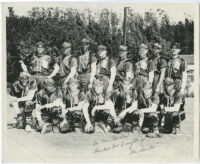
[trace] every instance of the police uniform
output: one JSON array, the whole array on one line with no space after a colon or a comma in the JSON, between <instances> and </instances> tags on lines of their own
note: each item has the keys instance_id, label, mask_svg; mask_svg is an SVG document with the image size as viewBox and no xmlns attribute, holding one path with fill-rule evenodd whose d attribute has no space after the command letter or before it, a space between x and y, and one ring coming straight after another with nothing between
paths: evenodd
<instances>
[{"instance_id":1,"label":"police uniform","mask_svg":"<svg viewBox=\"0 0 200 164\"><path fill-rule=\"evenodd\" d=\"M145 132L145 133L150 131L150 132L155 130L158 126L158 115L155 111L155 113L145 113L144 115L144 119L142 127L142 131ZM148 108L152 106L152 104L156 104L159 105L159 95L156 93L152 96L147 99L144 95L144 91L142 90L140 90L138 94L138 107L139 111L141 109ZM146 89L150 89L150 85L149 87L148 85ZM143 130L147 128L149 130L145 131L147 130ZM145 89L145 84L144 87Z\"/></svg>"},{"instance_id":2,"label":"police uniform","mask_svg":"<svg viewBox=\"0 0 200 164\"><path fill-rule=\"evenodd\" d=\"M173 95L166 94L168 93L164 91L160 97L160 105L163 105L164 109L166 107L172 107L176 104L181 104L178 112L165 112L164 115L165 119L164 120L164 130L168 133L172 132L173 128L180 128L180 121L183 121L185 118L184 105L182 101L182 99L183 95L177 90L174 88L175 90ZM168 78L167 78L164 83L165 87L167 87L171 85L174 85L174 81L172 79Z\"/></svg>"},{"instance_id":3,"label":"police uniform","mask_svg":"<svg viewBox=\"0 0 200 164\"><path fill-rule=\"evenodd\" d=\"M182 78L182 74L185 70L186 72L186 66L187 68L186 62L183 60L185 59L183 59L178 56L176 58L172 58L167 64L166 73L165 72L165 77L169 77L173 79L175 84L175 88L178 90L182 89L181 88Z\"/></svg>"},{"instance_id":4,"label":"police uniform","mask_svg":"<svg viewBox=\"0 0 200 164\"><path fill-rule=\"evenodd\" d=\"M69 126L68 131L78 130L78 129L82 131L85 126L86 123L84 117L82 110L80 111L69 111L66 116L67 122ZM78 89L74 92L71 92L69 88L67 88L65 93L64 96L64 103L66 104L66 108L70 108L73 107L78 106L79 103L83 101L86 101L86 95L85 93L80 91L80 89L76 88ZM68 83L78 83L77 79L71 78Z\"/></svg>"},{"instance_id":5,"label":"police uniform","mask_svg":"<svg viewBox=\"0 0 200 164\"><path fill-rule=\"evenodd\" d=\"M116 63L114 59L110 58L107 56L104 58L97 58L97 64L96 77L102 80L103 82L104 87L104 91L106 91L108 87L109 83L109 79L111 75L110 71L112 67L116 67ZM97 48L99 49L106 50L106 47L102 45L101 45Z\"/></svg>"},{"instance_id":6,"label":"police uniform","mask_svg":"<svg viewBox=\"0 0 200 164\"><path fill-rule=\"evenodd\" d=\"M20 112L17 116L18 124L18 128L24 128L26 124L31 124L32 122L32 112L35 106L34 100L35 102L35 97L31 100L26 101L22 102L20 102L18 103L20 110L21 108L21 114ZM21 72L20 74L20 78L25 77L29 78L28 84L26 86L22 86L20 82L21 81L15 81L13 84L11 91L11 96L13 96L19 98L27 96L28 92L32 90L37 90L37 84L35 80L31 78L29 74L25 72Z\"/></svg>"},{"instance_id":7,"label":"police uniform","mask_svg":"<svg viewBox=\"0 0 200 164\"><path fill-rule=\"evenodd\" d=\"M37 103L41 105L41 106L44 105L51 103L57 100L58 99L62 99L63 97L63 96L62 92L60 88L55 86L56 88L55 92L53 92L49 93L45 88L45 87L37 93ZM55 107L49 108L45 108L41 109L42 118L45 123L49 123L53 125L54 126L59 126L60 120L59 114L60 110L60 107L56 106ZM56 85L53 79L45 79L44 84L45 85Z\"/></svg>"},{"instance_id":8,"label":"police uniform","mask_svg":"<svg viewBox=\"0 0 200 164\"><path fill-rule=\"evenodd\" d=\"M113 127L113 121L114 121L108 110L97 110L95 113L94 117L91 116L91 112L94 106L100 105L104 105L106 100L113 100L112 95L113 97L113 94L107 95L106 92L103 91L101 94L97 94L93 87L87 94L87 100L86 100L90 105L88 109L91 120L93 123L96 122L102 122L106 125ZM94 81L94 86L99 85L103 85L103 81L98 79Z\"/></svg>"},{"instance_id":9,"label":"police uniform","mask_svg":"<svg viewBox=\"0 0 200 164\"><path fill-rule=\"evenodd\" d=\"M149 79L149 72L155 71L155 66L152 60L149 60L147 56L145 59L146 60L139 60L139 61L135 63L134 70L136 85L137 88L139 88L143 87L144 83L145 81L146 83ZM146 50L147 48L147 46L143 44L140 46L143 46Z\"/></svg>"},{"instance_id":10,"label":"police uniform","mask_svg":"<svg viewBox=\"0 0 200 164\"><path fill-rule=\"evenodd\" d=\"M70 54L66 56L63 54L61 54L61 55L57 60L60 67L59 69L59 73L61 85L62 90L64 89L63 86L65 80L69 74L71 70L71 68L76 67L77 67L78 63L76 58ZM64 47L62 48L67 48L71 47L71 44L67 42L64 42L62 46Z\"/></svg>"},{"instance_id":11,"label":"police uniform","mask_svg":"<svg viewBox=\"0 0 200 164\"><path fill-rule=\"evenodd\" d=\"M161 70L165 69L167 64L166 65L166 60L160 56L161 45L157 43L154 44L154 49L158 50L159 52L156 52L156 54L153 54L153 57L152 62L154 63L155 69L154 73L154 77L152 85L153 93L154 93L157 87L157 85L160 79L161 71ZM162 92L162 83L159 89L159 93Z\"/></svg>"},{"instance_id":12,"label":"police uniform","mask_svg":"<svg viewBox=\"0 0 200 164\"><path fill-rule=\"evenodd\" d=\"M137 101L137 92L135 88L131 86L131 87L128 92L123 91L125 90L121 90L119 95L117 97L115 105L116 112L118 115L126 109L130 107L131 107L131 105ZM128 112L121 121L121 123L123 126L124 131L131 131L131 133L134 127L138 126L139 115L138 111L134 111L131 113ZM123 89L123 86L132 84L132 81L124 80L122 84L123 85L122 88ZM118 127L122 126L119 123L117 126L113 131L118 133Z\"/></svg>"},{"instance_id":13,"label":"police uniform","mask_svg":"<svg viewBox=\"0 0 200 164\"><path fill-rule=\"evenodd\" d=\"M115 88L119 88L118 84L119 85L125 78L127 78L126 76L127 72L130 72L132 75L133 78L133 65L131 61L125 56L124 58L119 58L121 59L117 60L116 65L117 71L115 80L114 85ZM127 47L123 46L120 46L119 49L121 51L127 51Z\"/></svg>"},{"instance_id":14,"label":"police uniform","mask_svg":"<svg viewBox=\"0 0 200 164\"><path fill-rule=\"evenodd\" d=\"M91 66L94 62L96 65L97 61L97 60L94 53L91 53L88 49L88 51L78 57L78 79L80 83L81 88L82 88L85 92L87 88L88 83L89 85L91 74ZM85 38L82 41L83 44L89 44L89 40Z\"/></svg>"},{"instance_id":15,"label":"police uniform","mask_svg":"<svg viewBox=\"0 0 200 164\"><path fill-rule=\"evenodd\" d=\"M54 59L50 56L44 53L41 54L35 53L31 55L24 60L24 63L27 67L29 73L35 78L36 78L38 84L39 90L41 89L44 82L44 77L48 76L53 72L55 63L56 63ZM37 46L42 45L43 47L43 43L41 42L39 42L35 45Z\"/></svg>"},{"instance_id":16,"label":"police uniform","mask_svg":"<svg viewBox=\"0 0 200 164\"><path fill-rule=\"evenodd\" d=\"M166 61L160 57L156 57L158 58L153 59L153 62L155 66L156 70L154 72L154 77L152 87L154 92L156 88L160 78L161 72L162 69L166 68Z\"/></svg>"}]
</instances>

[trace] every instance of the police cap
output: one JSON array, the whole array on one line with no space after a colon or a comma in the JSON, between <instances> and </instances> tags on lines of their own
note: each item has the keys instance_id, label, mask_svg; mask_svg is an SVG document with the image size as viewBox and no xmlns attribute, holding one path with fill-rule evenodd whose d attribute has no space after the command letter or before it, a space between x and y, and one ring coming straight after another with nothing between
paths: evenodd
<instances>
[{"instance_id":1,"label":"police cap","mask_svg":"<svg viewBox=\"0 0 200 164\"><path fill-rule=\"evenodd\" d=\"M20 74L20 78L25 77L31 78L30 77L32 76L27 72L21 72Z\"/></svg>"},{"instance_id":2,"label":"police cap","mask_svg":"<svg viewBox=\"0 0 200 164\"><path fill-rule=\"evenodd\" d=\"M64 42L62 45L63 48L71 48L71 43L67 42Z\"/></svg>"},{"instance_id":3,"label":"police cap","mask_svg":"<svg viewBox=\"0 0 200 164\"><path fill-rule=\"evenodd\" d=\"M106 46L102 45L99 45L98 48L98 50L107 50Z\"/></svg>"},{"instance_id":4,"label":"police cap","mask_svg":"<svg viewBox=\"0 0 200 164\"><path fill-rule=\"evenodd\" d=\"M127 46L122 45L119 47L119 51L127 51Z\"/></svg>"},{"instance_id":5,"label":"police cap","mask_svg":"<svg viewBox=\"0 0 200 164\"><path fill-rule=\"evenodd\" d=\"M44 46L43 42L40 41L36 43L36 47L40 46L40 44L43 48Z\"/></svg>"}]
</instances>

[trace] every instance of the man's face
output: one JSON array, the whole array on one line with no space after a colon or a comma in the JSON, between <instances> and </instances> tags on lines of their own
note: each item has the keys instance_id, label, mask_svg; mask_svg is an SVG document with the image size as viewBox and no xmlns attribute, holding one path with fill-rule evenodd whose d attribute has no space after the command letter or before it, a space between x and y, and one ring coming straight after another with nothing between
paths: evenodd
<instances>
[{"instance_id":1,"label":"man's face","mask_svg":"<svg viewBox=\"0 0 200 164\"><path fill-rule=\"evenodd\" d=\"M119 52L119 57L122 58L123 58L127 55L127 51L121 50Z\"/></svg>"},{"instance_id":2,"label":"man's face","mask_svg":"<svg viewBox=\"0 0 200 164\"><path fill-rule=\"evenodd\" d=\"M154 50L153 50L155 55L158 55L161 51L161 49L157 47L155 47Z\"/></svg>"},{"instance_id":3,"label":"man's face","mask_svg":"<svg viewBox=\"0 0 200 164\"><path fill-rule=\"evenodd\" d=\"M151 97L152 93L152 89L143 89L143 91L145 99L149 99Z\"/></svg>"},{"instance_id":4,"label":"man's face","mask_svg":"<svg viewBox=\"0 0 200 164\"><path fill-rule=\"evenodd\" d=\"M27 77L21 77L20 80L20 84L25 87L25 85L26 87L29 81L29 78Z\"/></svg>"},{"instance_id":5,"label":"man's face","mask_svg":"<svg viewBox=\"0 0 200 164\"><path fill-rule=\"evenodd\" d=\"M45 87L48 93L49 92L50 93L55 92L56 88L54 84L47 84L49 85L45 84Z\"/></svg>"},{"instance_id":6,"label":"man's face","mask_svg":"<svg viewBox=\"0 0 200 164\"><path fill-rule=\"evenodd\" d=\"M172 84L165 87L166 94L169 96L172 96L174 93L174 85Z\"/></svg>"},{"instance_id":7,"label":"man's face","mask_svg":"<svg viewBox=\"0 0 200 164\"><path fill-rule=\"evenodd\" d=\"M44 52L44 47L42 45L38 45L37 47L37 51L40 55L41 54Z\"/></svg>"},{"instance_id":8,"label":"man's face","mask_svg":"<svg viewBox=\"0 0 200 164\"><path fill-rule=\"evenodd\" d=\"M83 48L83 51L88 51L89 47L89 44L85 43L82 44Z\"/></svg>"},{"instance_id":9,"label":"man's face","mask_svg":"<svg viewBox=\"0 0 200 164\"><path fill-rule=\"evenodd\" d=\"M106 57L107 51L105 50L99 49L98 52L98 56L101 58L103 58L105 55Z\"/></svg>"},{"instance_id":10,"label":"man's face","mask_svg":"<svg viewBox=\"0 0 200 164\"><path fill-rule=\"evenodd\" d=\"M98 95L103 93L103 85L99 84L98 84L96 85L95 86L95 91L97 95L98 93Z\"/></svg>"},{"instance_id":11,"label":"man's face","mask_svg":"<svg viewBox=\"0 0 200 164\"><path fill-rule=\"evenodd\" d=\"M146 48L141 47L139 50L139 55L140 59L142 59L146 58L146 55L148 51Z\"/></svg>"},{"instance_id":12,"label":"man's face","mask_svg":"<svg viewBox=\"0 0 200 164\"><path fill-rule=\"evenodd\" d=\"M72 92L77 90L78 86L78 84L76 83L70 83L69 86L69 88Z\"/></svg>"},{"instance_id":13,"label":"man's face","mask_svg":"<svg viewBox=\"0 0 200 164\"><path fill-rule=\"evenodd\" d=\"M132 84L123 84L123 89L125 93L129 92L132 86L130 85Z\"/></svg>"},{"instance_id":14,"label":"man's face","mask_svg":"<svg viewBox=\"0 0 200 164\"><path fill-rule=\"evenodd\" d=\"M71 51L71 48L69 47L67 47L63 49L63 53L64 55L68 55Z\"/></svg>"},{"instance_id":15,"label":"man's face","mask_svg":"<svg viewBox=\"0 0 200 164\"><path fill-rule=\"evenodd\" d=\"M175 56L177 56L179 54L180 50L181 49L176 48L173 48L172 51L172 57Z\"/></svg>"}]
</instances>

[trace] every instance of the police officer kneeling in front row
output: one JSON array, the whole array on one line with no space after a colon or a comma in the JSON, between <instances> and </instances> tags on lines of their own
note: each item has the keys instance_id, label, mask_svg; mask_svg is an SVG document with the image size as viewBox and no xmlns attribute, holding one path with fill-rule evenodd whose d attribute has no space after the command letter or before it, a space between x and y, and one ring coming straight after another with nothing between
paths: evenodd
<instances>
[{"instance_id":1,"label":"police officer kneeling in front row","mask_svg":"<svg viewBox=\"0 0 200 164\"><path fill-rule=\"evenodd\" d=\"M17 114L17 122L16 127L20 129L23 128L21 129L25 128L26 132L31 132L32 130L33 120L32 113L34 109L35 105L35 95L37 91L37 86L36 81L31 78L30 74L29 74L26 72L21 72L20 75L19 80L15 81L12 87L11 92L11 98L13 107L14 107Z\"/></svg>"},{"instance_id":2,"label":"police officer kneeling in front row","mask_svg":"<svg viewBox=\"0 0 200 164\"><path fill-rule=\"evenodd\" d=\"M163 116L162 120L164 124L163 128L163 132L166 133L170 133L175 134L180 133L180 124L185 118L184 106L182 98L182 93L175 87L175 83L173 79L168 77L164 81L164 92L161 96L160 107L161 107Z\"/></svg>"}]
</instances>

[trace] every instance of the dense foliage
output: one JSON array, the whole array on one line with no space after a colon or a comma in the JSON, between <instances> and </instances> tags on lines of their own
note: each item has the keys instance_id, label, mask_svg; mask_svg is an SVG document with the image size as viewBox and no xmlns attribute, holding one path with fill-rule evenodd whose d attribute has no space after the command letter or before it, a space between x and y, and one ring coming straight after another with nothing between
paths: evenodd
<instances>
[{"instance_id":1,"label":"dense foliage","mask_svg":"<svg viewBox=\"0 0 200 164\"><path fill-rule=\"evenodd\" d=\"M111 12L105 8L99 13L93 13L88 9L81 11L69 8L69 9L62 10L58 8L50 8L46 9L37 7L30 10L28 16L20 17L14 14L13 8L9 8L10 15L6 18L7 52L7 61L8 81L11 82L16 79L20 71L18 46L21 41L24 41L27 49L26 53L30 54L35 49L34 44L38 41L43 41L46 46L47 53L54 54L58 54L63 41L68 41L72 43L72 52L77 55L81 50L81 38L88 36L91 38L91 48L95 53L98 44L102 44L107 45L110 56L117 56L118 48L121 43L122 45L123 37L123 22L116 13ZM169 51L170 43L177 42L179 43L182 50L180 54L193 54L194 36L194 21L187 18L186 17L185 22L172 23L167 15L164 11L159 9L155 12L149 11L145 12L144 17L130 9L128 11L126 29L127 27L127 43L129 50L129 55L133 60L137 60L138 45L143 42L146 42L149 46L150 51L154 42L160 42L163 47L163 54L167 56Z\"/></svg>"}]
</instances>

